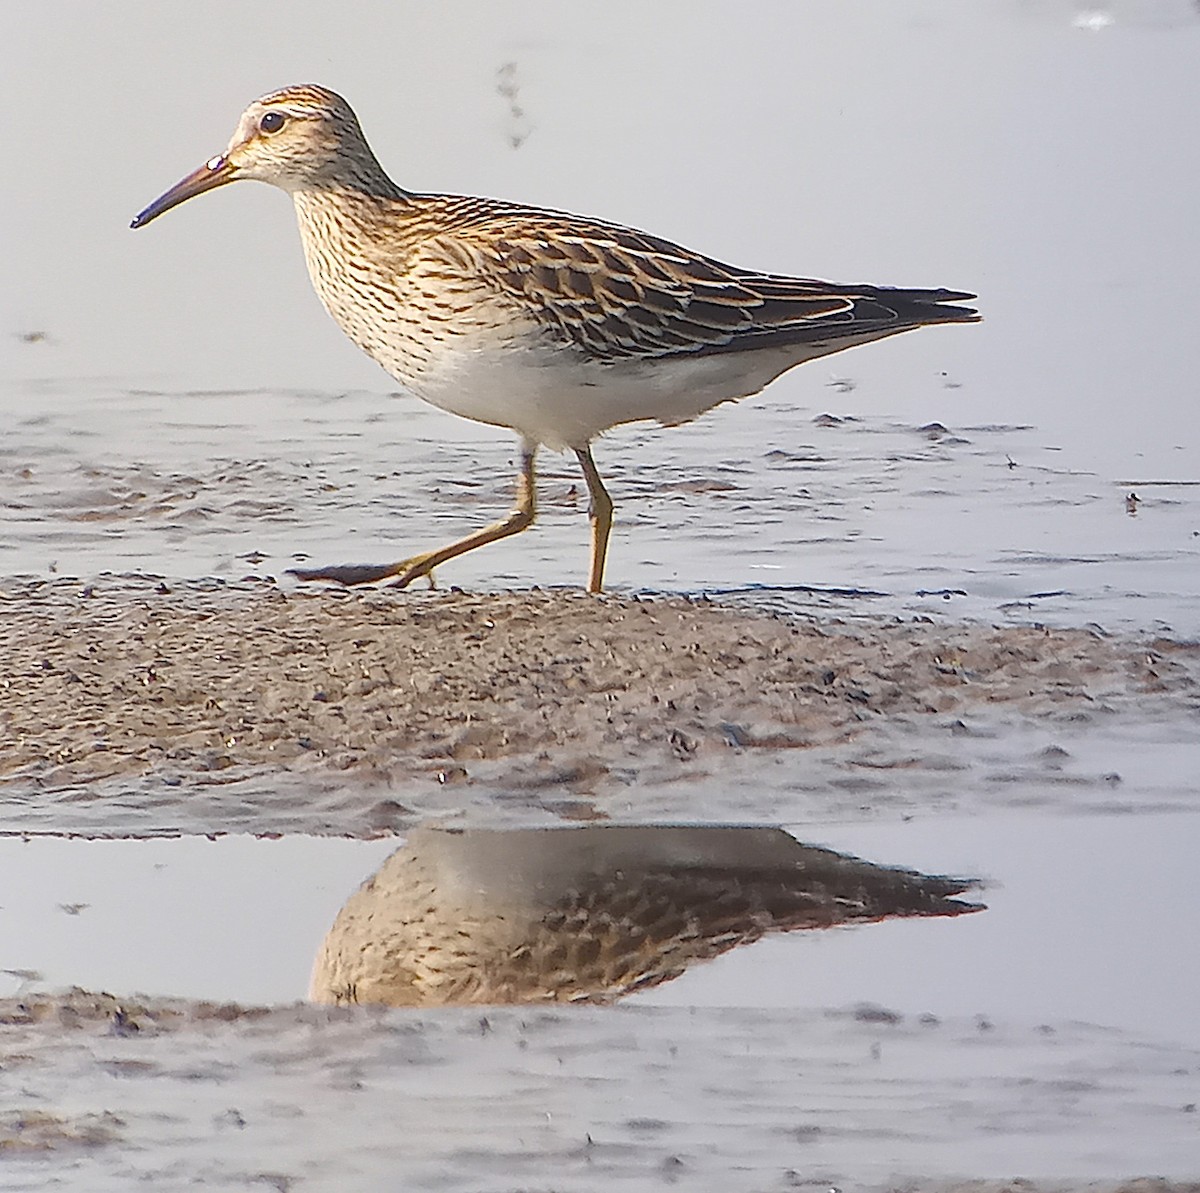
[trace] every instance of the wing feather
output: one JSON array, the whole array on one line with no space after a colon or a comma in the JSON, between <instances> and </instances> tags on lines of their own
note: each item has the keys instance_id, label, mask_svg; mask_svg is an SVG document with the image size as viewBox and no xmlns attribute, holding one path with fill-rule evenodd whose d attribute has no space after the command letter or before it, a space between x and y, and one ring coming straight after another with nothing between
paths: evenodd
<instances>
[{"instance_id":1,"label":"wing feather","mask_svg":"<svg viewBox=\"0 0 1200 1193\"><path fill-rule=\"evenodd\" d=\"M780 346L872 339L931 323L976 321L979 315L965 305L974 295L945 289L908 289L845 285L738 269L645 233L585 218L479 200L460 200L450 213L457 217L423 246L448 260L470 259L472 272L530 312L548 334L603 361L721 353Z\"/></svg>"}]
</instances>

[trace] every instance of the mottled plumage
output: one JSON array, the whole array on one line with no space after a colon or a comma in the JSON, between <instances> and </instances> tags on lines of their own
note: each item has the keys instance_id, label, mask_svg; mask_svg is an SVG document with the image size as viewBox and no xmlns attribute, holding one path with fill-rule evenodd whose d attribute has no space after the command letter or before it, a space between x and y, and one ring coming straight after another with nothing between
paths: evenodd
<instances>
[{"instance_id":1,"label":"mottled plumage","mask_svg":"<svg viewBox=\"0 0 1200 1193\"><path fill-rule=\"evenodd\" d=\"M960 898L973 881L886 867L799 842L781 829L731 826L599 826L554 829L418 829L343 906L317 954L309 994L317 1002L420 1006L511 1003L603 1002L674 979L690 967L773 932L823 928L901 916L954 916L982 909Z\"/></svg>"},{"instance_id":2,"label":"mottled plumage","mask_svg":"<svg viewBox=\"0 0 1200 1193\"><path fill-rule=\"evenodd\" d=\"M381 567L334 567L297 574L352 583L393 577L403 586L456 555L527 527L535 518L534 459L539 445L575 450L591 494L592 552L589 589L601 589L612 506L592 459L590 441L614 426L641 420L682 424L718 404L757 392L783 372L810 359L922 326L978 320L967 292L851 286L742 270L651 235L599 220L481 198L406 192L389 179L369 149L353 111L339 95L309 84L274 92L248 106L227 149L167 192L133 221L138 228L186 198L238 178L274 183L293 194L309 271L321 301L348 336L409 390L450 413L516 430L523 442L517 506L508 517L447 547Z\"/></svg>"}]
</instances>

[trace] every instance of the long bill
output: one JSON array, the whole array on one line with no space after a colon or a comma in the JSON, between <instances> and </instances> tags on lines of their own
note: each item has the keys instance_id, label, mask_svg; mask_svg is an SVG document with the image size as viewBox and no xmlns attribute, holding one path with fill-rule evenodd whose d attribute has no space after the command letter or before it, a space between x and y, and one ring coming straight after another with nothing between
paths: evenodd
<instances>
[{"instance_id":1,"label":"long bill","mask_svg":"<svg viewBox=\"0 0 1200 1193\"><path fill-rule=\"evenodd\" d=\"M217 155L186 176L150 204L133 219L130 226L135 229L143 227L160 215L190 198L233 181L237 172L226 155Z\"/></svg>"}]
</instances>

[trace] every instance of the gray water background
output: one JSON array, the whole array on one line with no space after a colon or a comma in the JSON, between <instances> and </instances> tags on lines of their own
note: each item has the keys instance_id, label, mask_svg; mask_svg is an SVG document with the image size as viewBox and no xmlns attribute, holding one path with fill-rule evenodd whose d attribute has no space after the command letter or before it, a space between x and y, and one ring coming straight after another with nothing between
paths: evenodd
<instances>
[{"instance_id":1,"label":"gray water background","mask_svg":"<svg viewBox=\"0 0 1200 1193\"><path fill-rule=\"evenodd\" d=\"M9 184L0 189L4 274L0 303L0 574L97 576L107 570L186 576L279 572L296 559L383 559L451 537L506 507L514 457L508 436L421 407L343 340L311 295L285 197L248 185L205 197L135 234L128 219L175 179L221 149L248 99L288 82L318 80L348 95L383 163L405 187L484 193L625 221L744 265L831 279L977 289L985 323L905 336L795 371L762 395L679 430L621 429L596 451L619 508L610 575L616 590L726 591L770 607L1049 621L1145 634L1200 632L1200 434L1198 305L1200 180L1200 13L1182 0L1082 4L1064 0L718 3L156 4L7 5L2 11L8 101L0 110ZM982 817L794 827L799 835L891 862L995 877L994 911L959 922L888 925L747 949L653 996L696 1004L828 1005L870 997L904 1010L1007 1015L1024 1024L1075 1014L1194 1044L1195 814L1074 818L1032 810L999 824ZM386 850L385 843L7 842L11 874L29 873L20 928L0 965L44 965L49 978L287 1000L331 911ZM115 946L131 908L146 908L160 863L181 878L140 934L221 948L222 918L176 919L210 877L219 850L263 940L288 921L287 944L256 974L246 939L229 956L229 974L156 969ZM548 458L541 524L519 539L465 558L444 580L475 587L579 582L587 550L584 504L569 460ZM1081 766L1124 773L1123 810L1162 787L1177 808L1200 779L1193 725L1151 727L1144 758L1122 737L1074 749ZM294 848L271 893L260 858ZM302 916L294 903L318 867L326 885ZM131 869L117 852L165 850ZM57 905L92 901L75 917Z\"/></svg>"}]
</instances>

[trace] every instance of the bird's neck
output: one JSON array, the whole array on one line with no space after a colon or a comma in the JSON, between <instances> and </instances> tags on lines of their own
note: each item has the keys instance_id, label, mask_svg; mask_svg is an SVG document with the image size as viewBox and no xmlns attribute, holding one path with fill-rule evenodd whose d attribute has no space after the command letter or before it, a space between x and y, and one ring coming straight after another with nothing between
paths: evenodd
<instances>
[{"instance_id":1,"label":"bird's neck","mask_svg":"<svg viewBox=\"0 0 1200 1193\"><path fill-rule=\"evenodd\" d=\"M325 187L292 192L307 266L313 286L324 306L351 339L378 360L383 349L377 337L377 317L365 308L372 304L368 292L381 277L394 277L404 270L408 200L403 191L381 196L350 188Z\"/></svg>"},{"instance_id":2,"label":"bird's neck","mask_svg":"<svg viewBox=\"0 0 1200 1193\"><path fill-rule=\"evenodd\" d=\"M302 239L310 259L310 269L314 264L311 255L313 251L343 253L371 243L377 237L380 224L394 220L403 209L407 195L385 178L388 188L384 193L365 191L357 187L330 185L317 188L293 191L293 197Z\"/></svg>"}]
</instances>

